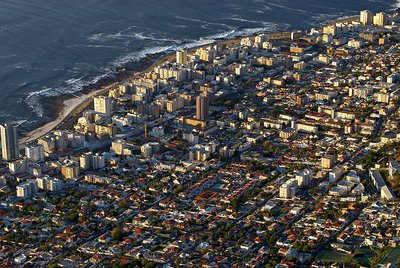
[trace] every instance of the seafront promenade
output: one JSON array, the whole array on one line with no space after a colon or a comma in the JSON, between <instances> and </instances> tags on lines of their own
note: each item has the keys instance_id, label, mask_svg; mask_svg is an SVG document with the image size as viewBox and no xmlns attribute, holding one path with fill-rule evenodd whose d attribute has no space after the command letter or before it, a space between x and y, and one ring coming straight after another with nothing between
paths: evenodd
<instances>
[{"instance_id":1,"label":"seafront promenade","mask_svg":"<svg viewBox=\"0 0 400 268\"><path fill-rule=\"evenodd\" d=\"M20 139L20 144L23 145L30 142L34 141L44 136L48 133L54 130L68 118L70 117L77 118L81 112L85 110L87 107L93 103L93 97L105 94L107 92L118 84L126 82L139 77L145 73L151 70L155 67L163 64L163 63L172 61L176 59L175 52L170 52L157 60L147 68L142 71L136 73L127 79L120 81L114 82L99 89L89 92L78 97L69 98L63 101L63 108L59 112L58 116L53 120L27 133L24 137ZM189 51L193 51L199 48L204 47L215 44L224 45L229 45L237 43L240 43L240 37L236 37L228 40L222 40L212 43L191 48Z\"/></svg>"},{"instance_id":2,"label":"seafront promenade","mask_svg":"<svg viewBox=\"0 0 400 268\"><path fill-rule=\"evenodd\" d=\"M78 97L69 98L63 101L63 108L59 110L58 116L53 120L25 134L23 138L20 139L20 144L23 145L38 139L44 136L48 133L54 130L63 123L69 117L78 118L80 113L93 103L93 97L104 94L117 85L121 83L128 82L133 79L137 78L153 69L155 67L174 60L176 59L175 52L170 52L163 56L162 56L147 68L134 74L130 77L124 80L114 82L99 89L89 92ZM231 45L240 43L242 36L238 36L227 40L221 40L188 49L188 52L192 52L200 48L212 45ZM267 33L275 37L272 38L277 38L284 35L290 35L290 32L284 31L286 32L281 32ZM355 20L359 17L352 17L348 18L340 18L336 22L342 22ZM257 34L248 37L254 39ZM329 23L334 24L336 20Z\"/></svg>"}]
</instances>

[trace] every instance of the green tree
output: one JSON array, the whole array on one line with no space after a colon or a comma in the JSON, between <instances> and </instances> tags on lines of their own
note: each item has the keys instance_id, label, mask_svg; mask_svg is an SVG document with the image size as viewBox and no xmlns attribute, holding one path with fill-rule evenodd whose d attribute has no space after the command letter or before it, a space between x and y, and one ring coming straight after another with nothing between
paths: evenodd
<instances>
[{"instance_id":1,"label":"green tree","mask_svg":"<svg viewBox=\"0 0 400 268\"><path fill-rule=\"evenodd\" d=\"M126 200L124 199L123 199L118 202L118 206L122 208L127 208L128 206L128 204Z\"/></svg>"},{"instance_id":2,"label":"green tree","mask_svg":"<svg viewBox=\"0 0 400 268\"><path fill-rule=\"evenodd\" d=\"M240 206L241 200L240 198L236 198L231 201L231 205L232 205L234 209L236 209Z\"/></svg>"},{"instance_id":3,"label":"green tree","mask_svg":"<svg viewBox=\"0 0 400 268\"><path fill-rule=\"evenodd\" d=\"M112 239L120 241L121 239L122 241L123 235L123 231L122 233L121 229L117 228L115 228L111 231L111 235Z\"/></svg>"},{"instance_id":4,"label":"green tree","mask_svg":"<svg viewBox=\"0 0 400 268\"><path fill-rule=\"evenodd\" d=\"M183 187L184 186L180 185L178 187L173 190L173 194L176 195L180 193L181 191L182 193Z\"/></svg>"},{"instance_id":5,"label":"green tree","mask_svg":"<svg viewBox=\"0 0 400 268\"><path fill-rule=\"evenodd\" d=\"M71 222L75 222L77 221L79 216L78 217L78 213L74 210L71 210L68 216L68 218Z\"/></svg>"}]
</instances>

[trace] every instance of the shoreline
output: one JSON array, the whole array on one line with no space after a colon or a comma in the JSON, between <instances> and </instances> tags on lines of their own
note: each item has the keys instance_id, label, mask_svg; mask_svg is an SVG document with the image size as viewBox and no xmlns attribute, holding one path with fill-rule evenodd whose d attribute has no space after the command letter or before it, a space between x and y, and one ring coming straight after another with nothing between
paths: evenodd
<instances>
[{"instance_id":1,"label":"shoreline","mask_svg":"<svg viewBox=\"0 0 400 268\"><path fill-rule=\"evenodd\" d=\"M81 96L77 97L70 95L58 96L61 98L66 98L62 101L63 107L59 109L56 118L24 134L23 138L21 138L19 143L23 145L38 139L46 135L61 125L64 121L70 117L74 118L85 110L93 102L92 98L103 94L112 89L121 83L126 82L139 77L145 73L150 71L155 67L169 61L175 60L175 52L168 51L159 53L150 54L140 61L154 61L145 68L145 63L139 63L143 65L137 68L137 72L133 71L127 78L120 80L116 77L116 81L112 80L108 83L106 83L93 91L91 88L96 88L96 84L89 86L81 91ZM187 48L187 50L191 52L199 48L215 45L229 45L239 43L242 38L247 37L253 37L258 34L254 34L247 36L237 36L227 39L216 40L208 44ZM338 18L324 23L323 25L331 25L337 23L351 21L359 17L355 15L351 16ZM291 29L287 31L295 31L295 29ZM275 34L281 32L270 32ZM159 55L160 55L157 59L155 56Z\"/></svg>"},{"instance_id":2,"label":"shoreline","mask_svg":"<svg viewBox=\"0 0 400 268\"><path fill-rule=\"evenodd\" d=\"M137 77L141 75L149 70L154 67L155 64L160 64L163 59L168 57L168 55L162 56L153 63L150 66L139 72L135 72L124 79L117 81L111 82L111 84L101 85L100 88L93 90L89 87L80 91L81 95L77 97L73 95L69 95L59 96L60 98L64 97L65 98L62 102L63 107L59 109L59 111L56 118L26 133L23 138L21 138L19 143L23 145L38 139L46 135L50 132L54 130L68 118L77 114L78 114L87 108L92 102L93 97L101 95L117 86L117 85L121 83Z\"/></svg>"},{"instance_id":3,"label":"shoreline","mask_svg":"<svg viewBox=\"0 0 400 268\"><path fill-rule=\"evenodd\" d=\"M152 64L138 72L135 72L127 78L117 81L115 81L110 84L101 86L99 89L91 90L89 88L81 91L82 95L78 97L75 97L71 95L60 96L66 99L62 101L63 107L59 111L55 119L24 134L23 138L20 139L19 144L23 145L36 140L46 135L57 128L59 126L69 117L73 117L84 111L92 102L93 97L101 95L114 88L119 84L139 77L145 73L150 71L155 67L169 61L175 60L176 57L175 52L168 52L159 54L161 55ZM220 45L227 45L239 43L242 37L236 37L226 40L217 40L211 43L194 47L187 50L192 51L202 47L219 44ZM155 55L153 53L147 56L150 57ZM86 91L88 93L82 93Z\"/></svg>"}]
</instances>

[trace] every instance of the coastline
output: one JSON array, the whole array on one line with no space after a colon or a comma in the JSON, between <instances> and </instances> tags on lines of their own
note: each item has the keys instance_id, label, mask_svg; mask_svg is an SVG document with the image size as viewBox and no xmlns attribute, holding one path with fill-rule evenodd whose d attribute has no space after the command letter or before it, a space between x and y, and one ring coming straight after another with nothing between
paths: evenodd
<instances>
[{"instance_id":1,"label":"coastline","mask_svg":"<svg viewBox=\"0 0 400 268\"><path fill-rule=\"evenodd\" d=\"M99 89L87 94L81 95L83 96L73 98L69 98L63 101L63 107L58 114L56 119L47 123L40 127L35 129L28 133L20 140L20 144L25 144L40 138L50 132L54 129L65 120L68 116L72 114L78 110L80 106L82 106L91 98L107 90L112 88L116 84L112 84L102 89Z\"/></svg>"},{"instance_id":2,"label":"coastline","mask_svg":"<svg viewBox=\"0 0 400 268\"><path fill-rule=\"evenodd\" d=\"M65 95L65 100L62 101L63 107L58 110L57 117L53 120L28 132L21 138L19 144L24 145L38 139L46 135L61 125L66 119L71 117L74 118L86 109L93 102L92 98L104 94L115 87L119 84L137 78L153 69L153 68L166 62L175 60L175 52L167 52L165 53L161 53L160 57L147 67L138 72L135 72L127 78L117 81L112 82L109 84L102 86L98 89L92 90L89 88L84 90L81 96L77 97L69 95ZM226 40L217 40L209 44L189 48L188 51L192 51L202 47L219 44L220 45L228 45L240 42L242 37L236 37ZM148 55L149 57L153 55Z\"/></svg>"},{"instance_id":3,"label":"coastline","mask_svg":"<svg viewBox=\"0 0 400 268\"><path fill-rule=\"evenodd\" d=\"M92 98L103 94L112 89L120 83L123 82L128 81L141 75L151 69L157 64L160 64L170 57L170 55L164 55L148 67L140 72L136 73L121 81L115 81L102 86L98 89L92 90L89 88L83 90L82 94L78 97L70 95L65 95L64 98L65 98L62 102L63 107L59 109L57 116L55 119L26 133L23 138L21 138L19 143L23 145L38 139L44 136L55 129L61 124L69 117L73 117L79 114L89 106L92 102Z\"/></svg>"},{"instance_id":4,"label":"coastline","mask_svg":"<svg viewBox=\"0 0 400 268\"><path fill-rule=\"evenodd\" d=\"M61 108L55 107L58 111L57 117L53 120L28 132L21 138L19 143L23 145L38 139L46 135L50 132L56 129L68 119L74 119L79 115L93 102L92 98L104 94L108 91L116 86L120 83L126 82L139 77L145 73L153 69L153 68L166 62L175 60L175 52L168 51L161 53L147 55L144 61L154 61L146 67L144 63L136 69L139 72L131 71L133 73L124 79L114 79L107 83L101 83L100 87L96 89L96 84L88 87L80 92L83 94L78 97L70 95L59 96L62 98L66 98L62 101L63 107ZM241 38L246 37L254 38L255 34L248 36L236 36L232 38L216 40L210 43L188 48L188 51L193 51L199 48L206 47L212 45L229 45L237 43L240 43ZM348 16L325 22L323 25L331 25L337 23L351 21L358 18L358 16ZM280 32L271 32L275 34ZM160 57L153 57L157 55Z\"/></svg>"}]
</instances>

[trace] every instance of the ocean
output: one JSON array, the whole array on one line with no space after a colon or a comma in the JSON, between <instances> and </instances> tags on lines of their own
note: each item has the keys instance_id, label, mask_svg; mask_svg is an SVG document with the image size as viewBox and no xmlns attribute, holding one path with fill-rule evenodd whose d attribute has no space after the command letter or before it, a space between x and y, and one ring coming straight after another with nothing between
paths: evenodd
<instances>
[{"instance_id":1,"label":"ocean","mask_svg":"<svg viewBox=\"0 0 400 268\"><path fill-rule=\"evenodd\" d=\"M43 96L59 96L67 94L79 94L83 87L114 75L117 69L143 58L152 53L161 53L178 49L182 47L191 47L209 43L215 40L262 32L270 32L291 29L305 29L339 17L357 15L361 9L368 9L375 12L389 10L399 6L395 0L257 0L83 0L0 0L0 123L9 122L18 122L28 129L50 120L53 116L42 106Z\"/></svg>"}]
</instances>

